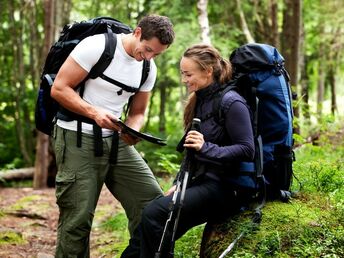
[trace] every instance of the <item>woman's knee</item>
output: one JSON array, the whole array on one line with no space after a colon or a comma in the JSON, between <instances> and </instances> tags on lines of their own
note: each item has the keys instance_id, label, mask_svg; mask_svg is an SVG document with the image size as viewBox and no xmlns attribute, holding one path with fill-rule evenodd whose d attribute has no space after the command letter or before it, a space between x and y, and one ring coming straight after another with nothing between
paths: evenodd
<instances>
[{"instance_id":1,"label":"woman's knee","mask_svg":"<svg viewBox=\"0 0 344 258\"><path fill-rule=\"evenodd\" d=\"M143 210L142 215L142 223L144 227L151 226L155 226L155 227L162 224L167 219L168 213L168 208L166 205L166 200L163 200L167 197L163 197L154 200L147 204Z\"/></svg>"}]
</instances>

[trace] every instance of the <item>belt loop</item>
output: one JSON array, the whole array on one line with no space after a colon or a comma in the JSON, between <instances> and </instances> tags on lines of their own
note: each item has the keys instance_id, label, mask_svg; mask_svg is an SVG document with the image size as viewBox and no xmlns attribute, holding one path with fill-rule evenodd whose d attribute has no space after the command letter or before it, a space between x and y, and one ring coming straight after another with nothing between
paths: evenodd
<instances>
[{"instance_id":1,"label":"belt loop","mask_svg":"<svg viewBox=\"0 0 344 258\"><path fill-rule=\"evenodd\" d=\"M95 156L98 157L104 156L103 155L103 146L102 131L101 127L96 124L93 124L94 143L94 145Z\"/></svg>"},{"instance_id":2,"label":"belt loop","mask_svg":"<svg viewBox=\"0 0 344 258\"><path fill-rule=\"evenodd\" d=\"M112 142L111 147L109 161L110 165L114 165L117 164L118 151L119 141L119 135L117 131L116 130L113 134L112 138Z\"/></svg>"}]
</instances>

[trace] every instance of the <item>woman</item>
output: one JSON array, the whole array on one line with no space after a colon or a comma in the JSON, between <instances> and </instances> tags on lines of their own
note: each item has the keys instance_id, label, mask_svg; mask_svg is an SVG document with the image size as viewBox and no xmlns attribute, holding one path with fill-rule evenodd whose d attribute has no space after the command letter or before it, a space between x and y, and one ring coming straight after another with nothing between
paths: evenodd
<instances>
[{"instance_id":1,"label":"woman","mask_svg":"<svg viewBox=\"0 0 344 258\"><path fill-rule=\"evenodd\" d=\"M193 155L191 164L190 177L179 219L178 227L176 231L176 240L191 228L202 223L221 220L239 211L241 207L249 202L251 194L234 183L237 178L238 164L243 161L252 161L254 156L254 142L250 114L243 98L236 92L232 90L225 94L220 105L224 115L224 123L219 123L213 113L213 101L221 86L226 84L231 78L232 73L231 64L222 58L219 53L213 46L198 44L187 49L181 58L180 66L182 81L187 87L190 94L184 113L184 126L187 133L189 129L193 118L201 118L200 132L191 129L185 137L184 147L192 151ZM141 223L136 236L140 235L140 239L132 239L123 257L141 257L152 258L158 250L166 221L169 214L169 206L176 187L174 184L165 196L157 199L148 204L144 210ZM160 257L168 257L171 250L171 242L168 236L161 249ZM130 250L134 253L135 248L137 253L131 256L125 256ZM167 233L170 237L172 226Z\"/></svg>"}]
</instances>

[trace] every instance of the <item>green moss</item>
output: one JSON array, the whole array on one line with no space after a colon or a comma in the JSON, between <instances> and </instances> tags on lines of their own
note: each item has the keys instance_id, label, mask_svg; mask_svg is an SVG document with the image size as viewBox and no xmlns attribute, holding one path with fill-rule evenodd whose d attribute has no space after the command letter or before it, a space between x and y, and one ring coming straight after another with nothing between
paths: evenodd
<instances>
[{"instance_id":1,"label":"green moss","mask_svg":"<svg viewBox=\"0 0 344 258\"><path fill-rule=\"evenodd\" d=\"M124 212L122 211L113 216L102 223L93 230L102 232L101 237L98 238L96 245L100 246L97 250L98 254L94 256L102 256L110 253L116 257L116 254L121 254L128 244L129 238L129 232L127 228L128 224L128 221Z\"/></svg>"},{"instance_id":2,"label":"green moss","mask_svg":"<svg viewBox=\"0 0 344 258\"><path fill-rule=\"evenodd\" d=\"M20 210L28 208L33 208L32 205L32 203L41 199L42 197L39 195L29 195L31 196L26 196L18 200L16 203L9 207L9 209L14 210ZM36 204L35 207L37 208ZM46 205L48 204L43 204Z\"/></svg>"},{"instance_id":3,"label":"green moss","mask_svg":"<svg viewBox=\"0 0 344 258\"><path fill-rule=\"evenodd\" d=\"M7 230L9 231L4 230L6 231L0 231L0 245L13 244L23 244L26 242L21 234L21 233L13 231Z\"/></svg>"},{"instance_id":4,"label":"green moss","mask_svg":"<svg viewBox=\"0 0 344 258\"><path fill-rule=\"evenodd\" d=\"M174 252L176 257L190 258L199 256L199 249L202 237L203 229L204 229L204 225L200 225L195 227L190 230L181 238L177 240L175 244L175 248Z\"/></svg>"}]
</instances>

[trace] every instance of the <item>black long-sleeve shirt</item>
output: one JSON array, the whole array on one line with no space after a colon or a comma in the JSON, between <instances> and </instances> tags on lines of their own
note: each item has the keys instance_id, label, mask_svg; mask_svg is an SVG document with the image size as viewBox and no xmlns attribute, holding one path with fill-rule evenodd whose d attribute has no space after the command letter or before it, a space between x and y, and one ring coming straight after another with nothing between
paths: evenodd
<instances>
[{"instance_id":1,"label":"black long-sleeve shirt","mask_svg":"<svg viewBox=\"0 0 344 258\"><path fill-rule=\"evenodd\" d=\"M213 84L196 92L197 96L197 100L195 116L201 119L201 132L204 136L205 142L200 151L195 153L195 158L201 164L205 165L207 173L223 171L226 173L234 173L233 169L238 167L238 163L245 161L252 161L254 156L254 138L252 128L250 113L245 101L236 91L232 90L227 92L222 99L220 106L224 120L223 124L218 122L215 113L219 111L214 109L214 100L219 88L218 84ZM207 115L211 113L214 115Z\"/></svg>"}]
</instances>

